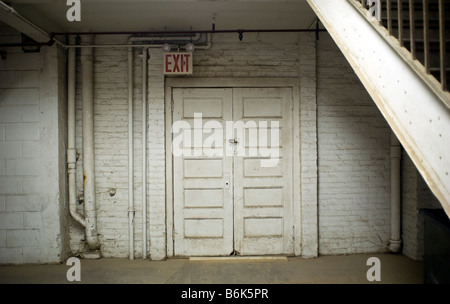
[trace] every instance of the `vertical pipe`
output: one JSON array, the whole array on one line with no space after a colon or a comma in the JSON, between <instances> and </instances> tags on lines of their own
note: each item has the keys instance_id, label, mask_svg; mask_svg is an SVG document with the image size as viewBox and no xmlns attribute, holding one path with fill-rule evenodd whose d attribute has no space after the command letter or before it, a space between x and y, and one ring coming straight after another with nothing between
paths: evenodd
<instances>
[{"instance_id":1,"label":"vertical pipe","mask_svg":"<svg viewBox=\"0 0 450 304\"><path fill-rule=\"evenodd\" d=\"M133 48L129 46L128 51L128 202L129 238L129 259L134 261L134 178L133 147Z\"/></svg>"},{"instance_id":2,"label":"vertical pipe","mask_svg":"<svg viewBox=\"0 0 450 304\"><path fill-rule=\"evenodd\" d=\"M389 249L392 252L400 252L402 243L401 238L401 191L400 187L401 177L401 148L400 143L394 133L392 131L391 136L391 149L390 153L391 163L391 235Z\"/></svg>"},{"instance_id":3,"label":"vertical pipe","mask_svg":"<svg viewBox=\"0 0 450 304\"><path fill-rule=\"evenodd\" d=\"M93 48L83 48L81 51L82 83L83 115L83 160L84 182L84 196L86 227L86 242L90 251L98 250L99 244L96 219L95 166L94 131L94 103L93 80ZM84 37L86 44L92 44L92 37L86 36Z\"/></svg>"},{"instance_id":4,"label":"vertical pipe","mask_svg":"<svg viewBox=\"0 0 450 304\"><path fill-rule=\"evenodd\" d=\"M440 48L440 78L442 90L446 90L447 82L446 77L446 51L445 28L445 13L444 0L439 0L439 26Z\"/></svg>"},{"instance_id":5,"label":"vertical pipe","mask_svg":"<svg viewBox=\"0 0 450 304\"><path fill-rule=\"evenodd\" d=\"M143 259L147 259L147 150L146 152L147 146L147 52L148 52L147 48L143 48L142 61L143 59L142 66L142 161L142 183L143 187L142 192L142 212L143 220L142 218L143 244Z\"/></svg>"},{"instance_id":6,"label":"vertical pipe","mask_svg":"<svg viewBox=\"0 0 450 304\"><path fill-rule=\"evenodd\" d=\"M68 167L69 205L70 214L78 223L84 227L86 226L84 216L78 213L76 206L77 199L76 192L76 148L75 141L76 119L76 107L75 98L76 94L75 90L76 74L76 49L71 47L68 51L68 121L67 119L68 127L68 137L67 160ZM72 36L69 38L70 44L74 44L76 39Z\"/></svg>"}]
</instances>

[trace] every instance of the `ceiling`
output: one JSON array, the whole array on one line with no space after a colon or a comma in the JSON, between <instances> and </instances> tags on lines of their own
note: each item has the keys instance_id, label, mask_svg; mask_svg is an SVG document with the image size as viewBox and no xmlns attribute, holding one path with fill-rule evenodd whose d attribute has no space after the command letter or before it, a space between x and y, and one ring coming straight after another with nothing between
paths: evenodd
<instances>
[{"instance_id":1,"label":"ceiling","mask_svg":"<svg viewBox=\"0 0 450 304\"><path fill-rule=\"evenodd\" d=\"M69 22L66 17L66 13L70 6L66 6L66 0L4 0L2 1L12 7L23 16L47 32L102 31L136 31L169 30L210 30L215 17L216 30L255 29L288 29L309 28L317 18L305 0L80 0L81 6L81 22Z\"/></svg>"}]
</instances>

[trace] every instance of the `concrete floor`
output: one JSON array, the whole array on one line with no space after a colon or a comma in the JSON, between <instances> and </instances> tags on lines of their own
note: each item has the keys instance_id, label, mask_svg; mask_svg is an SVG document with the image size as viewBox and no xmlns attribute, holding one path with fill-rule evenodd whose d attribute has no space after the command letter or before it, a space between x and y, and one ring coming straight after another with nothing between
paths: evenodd
<instances>
[{"instance_id":1,"label":"concrete floor","mask_svg":"<svg viewBox=\"0 0 450 304\"><path fill-rule=\"evenodd\" d=\"M169 259L165 261L153 261L138 259L131 261L127 259L115 259L105 258L97 260L81 260L81 283L88 284L102 283L107 284L241 284L356 284L374 283L367 280L366 274L370 267L365 265L369 257L379 257L381 264L381 284L423 284L423 263L412 260L402 255L384 254L359 254L342 256L322 256L316 259L306 259L295 257L282 260L247 260L236 258L231 260L211 261L192 261L188 259ZM55 284L74 283L66 281L66 273L70 267L64 264L55 265L38 265L0 266L0 283L29 284Z\"/></svg>"}]
</instances>

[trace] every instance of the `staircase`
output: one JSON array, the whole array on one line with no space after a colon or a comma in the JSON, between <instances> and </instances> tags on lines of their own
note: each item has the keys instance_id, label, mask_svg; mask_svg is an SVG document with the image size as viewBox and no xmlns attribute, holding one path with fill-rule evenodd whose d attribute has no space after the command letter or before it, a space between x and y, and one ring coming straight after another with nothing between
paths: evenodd
<instances>
[{"instance_id":1,"label":"staircase","mask_svg":"<svg viewBox=\"0 0 450 304\"><path fill-rule=\"evenodd\" d=\"M399 24L403 25L403 38L399 40L411 53L414 58L419 60L424 66L427 72L432 74L441 84L444 90L448 91L450 87L450 1L441 1L445 4L441 15L445 16L443 21L444 29L443 36L444 58L443 62L440 62L441 57L440 32L440 24L439 1L410 0L401 2L401 16L407 16L403 19L403 23L399 22L398 3L394 1L391 5L391 12L398 12L390 21L388 18L387 1L381 1L382 8L384 6L383 12L382 25L390 30L391 34L399 39Z\"/></svg>"},{"instance_id":2,"label":"staircase","mask_svg":"<svg viewBox=\"0 0 450 304\"><path fill-rule=\"evenodd\" d=\"M381 6L381 16L378 16L382 26L387 29L392 36L398 39L400 45L406 48L410 53L412 59L417 59L423 66L427 74L433 75L441 84L443 90L448 91L450 87L450 1L446 0L405 0L401 1L393 0L380 0L377 4ZM375 5L375 1L369 1L369 5L366 0L360 0L362 7L370 10L371 6ZM439 7L440 3L443 7L441 12ZM443 27L441 32L441 22Z\"/></svg>"},{"instance_id":3,"label":"staircase","mask_svg":"<svg viewBox=\"0 0 450 304\"><path fill-rule=\"evenodd\" d=\"M449 90L450 50L450 0L372 0L368 3L364 0L307 0L356 73L422 176L449 216L450 216L450 96Z\"/></svg>"}]
</instances>

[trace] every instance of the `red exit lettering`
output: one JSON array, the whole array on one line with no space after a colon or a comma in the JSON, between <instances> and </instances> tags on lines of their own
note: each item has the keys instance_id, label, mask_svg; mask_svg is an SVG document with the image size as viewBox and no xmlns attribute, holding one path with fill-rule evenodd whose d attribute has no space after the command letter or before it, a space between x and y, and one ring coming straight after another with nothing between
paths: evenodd
<instances>
[{"instance_id":1,"label":"red exit lettering","mask_svg":"<svg viewBox=\"0 0 450 304\"><path fill-rule=\"evenodd\" d=\"M192 53L164 53L164 74L174 74L179 75L192 74Z\"/></svg>"}]
</instances>

